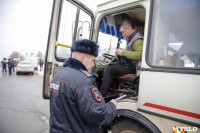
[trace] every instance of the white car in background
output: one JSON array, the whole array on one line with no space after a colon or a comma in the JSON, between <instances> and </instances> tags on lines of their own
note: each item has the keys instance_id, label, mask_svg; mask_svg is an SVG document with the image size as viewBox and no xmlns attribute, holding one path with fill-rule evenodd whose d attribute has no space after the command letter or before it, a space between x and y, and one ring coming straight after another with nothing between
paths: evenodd
<instances>
[{"instance_id":1,"label":"white car in background","mask_svg":"<svg viewBox=\"0 0 200 133\"><path fill-rule=\"evenodd\" d=\"M17 66L16 69L16 74L18 75L20 73L31 73L33 76L34 72L34 68L32 64L30 63L32 62L26 61L20 61Z\"/></svg>"}]
</instances>

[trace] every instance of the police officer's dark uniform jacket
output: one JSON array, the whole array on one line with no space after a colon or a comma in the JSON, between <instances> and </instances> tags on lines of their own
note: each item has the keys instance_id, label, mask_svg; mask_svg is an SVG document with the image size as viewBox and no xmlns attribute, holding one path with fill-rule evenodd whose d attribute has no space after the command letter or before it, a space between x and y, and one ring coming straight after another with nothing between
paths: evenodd
<instances>
[{"instance_id":1,"label":"police officer's dark uniform jacket","mask_svg":"<svg viewBox=\"0 0 200 133\"><path fill-rule=\"evenodd\" d=\"M79 61L73 58L68 58L64 63L64 67L53 79L50 84L50 130L51 133L97 133L101 132L98 126L106 125L110 123L116 115L116 108L114 104L110 102L106 104L98 89L97 89L95 84L94 75L88 72L85 66Z\"/></svg>"}]
</instances>

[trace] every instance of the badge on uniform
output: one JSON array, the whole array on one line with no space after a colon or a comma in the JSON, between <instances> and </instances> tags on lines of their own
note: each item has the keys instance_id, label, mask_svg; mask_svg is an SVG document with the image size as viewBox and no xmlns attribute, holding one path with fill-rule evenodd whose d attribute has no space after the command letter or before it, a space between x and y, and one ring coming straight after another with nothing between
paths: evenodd
<instances>
[{"instance_id":1,"label":"badge on uniform","mask_svg":"<svg viewBox=\"0 0 200 133\"><path fill-rule=\"evenodd\" d=\"M96 88L92 88L92 94L96 101L101 102L101 95L98 89Z\"/></svg>"},{"instance_id":2,"label":"badge on uniform","mask_svg":"<svg viewBox=\"0 0 200 133\"><path fill-rule=\"evenodd\" d=\"M59 93L60 83L55 82L51 82L50 85L50 91L57 93Z\"/></svg>"}]
</instances>

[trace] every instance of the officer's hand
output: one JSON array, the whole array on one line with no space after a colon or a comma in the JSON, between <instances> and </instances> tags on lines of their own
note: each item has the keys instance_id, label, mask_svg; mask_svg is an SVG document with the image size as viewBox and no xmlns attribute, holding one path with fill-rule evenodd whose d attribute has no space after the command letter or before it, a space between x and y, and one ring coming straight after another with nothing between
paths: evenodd
<instances>
[{"instance_id":1,"label":"officer's hand","mask_svg":"<svg viewBox=\"0 0 200 133\"><path fill-rule=\"evenodd\" d=\"M114 103L115 106L117 106L117 103L113 98L110 102Z\"/></svg>"}]
</instances>

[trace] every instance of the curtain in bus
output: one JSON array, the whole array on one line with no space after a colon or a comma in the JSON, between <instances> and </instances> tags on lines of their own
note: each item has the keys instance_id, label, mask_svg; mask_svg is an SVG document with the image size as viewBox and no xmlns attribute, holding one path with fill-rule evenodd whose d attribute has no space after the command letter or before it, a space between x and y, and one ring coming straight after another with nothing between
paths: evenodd
<instances>
[{"instance_id":1,"label":"curtain in bus","mask_svg":"<svg viewBox=\"0 0 200 133\"><path fill-rule=\"evenodd\" d=\"M107 23L106 19L103 19L101 23L100 32L114 36L120 39L128 40L127 39L127 38L122 36L122 35L119 31L120 26L117 24L110 25L108 24Z\"/></svg>"}]
</instances>

